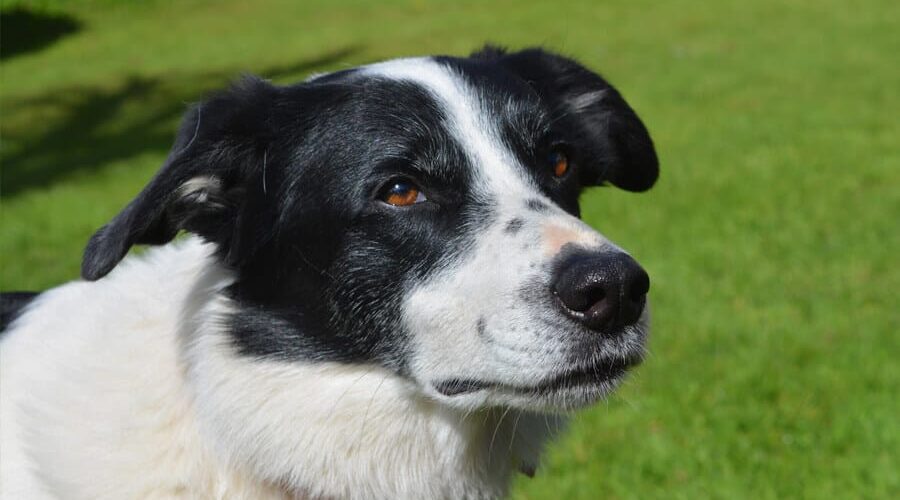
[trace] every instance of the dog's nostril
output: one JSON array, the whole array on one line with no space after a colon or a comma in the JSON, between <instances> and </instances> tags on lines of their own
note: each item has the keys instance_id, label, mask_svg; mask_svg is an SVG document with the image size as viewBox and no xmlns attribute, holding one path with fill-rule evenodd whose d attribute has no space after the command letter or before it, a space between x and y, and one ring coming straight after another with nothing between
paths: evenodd
<instances>
[{"instance_id":1,"label":"dog's nostril","mask_svg":"<svg viewBox=\"0 0 900 500\"><path fill-rule=\"evenodd\" d=\"M604 302L604 300L606 297L606 292L604 288L599 288L594 290L590 297L589 304L589 309L593 309Z\"/></svg>"},{"instance_id":2,"label":"dog's nostril","mask_svg":"<svg viewBox=\"0 0 900 500\"><path fill-rule=\"evenodd\" d=\"M565 298L560 296L564 306L574 311L585 313L595 308L604 301L607 292L602 288L595 288L590 290L572 290L576 293L567 294Z\"/></svg>"}]
</instances>

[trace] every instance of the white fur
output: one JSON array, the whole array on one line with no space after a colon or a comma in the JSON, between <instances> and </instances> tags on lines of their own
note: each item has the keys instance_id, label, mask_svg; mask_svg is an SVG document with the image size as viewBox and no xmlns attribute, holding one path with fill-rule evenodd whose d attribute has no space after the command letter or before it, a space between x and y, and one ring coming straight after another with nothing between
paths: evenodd
<instances>
[{"instance_id":1,"label":"white fur","mask_svg":"<svg viewBox=\"0 0 900 500\"><path fill-rule=\"evenodd\" d=\"M14 325L0 345L0 420L2 424L0 487L4 499L98 498L488 498L502 495L514 467L534 469L543 443L559 422L525 412L484 411L471 414L450 410L424 396L413 383L374 366L265 361L236 355L226 342L215 318L230 307L218 292L232 278L209 257L212 248L191 237L185 241L149 251L145 258L128 258L107 277L95 283L74 282L44 293Z\"/></svg>"}]
</instances>

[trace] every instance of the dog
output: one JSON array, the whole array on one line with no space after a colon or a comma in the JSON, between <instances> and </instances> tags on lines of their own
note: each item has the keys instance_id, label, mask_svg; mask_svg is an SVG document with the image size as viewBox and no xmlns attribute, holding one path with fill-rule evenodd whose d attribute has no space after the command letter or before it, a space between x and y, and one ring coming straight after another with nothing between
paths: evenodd
<instances>
[{"instance_id":1,"label":"dog","mask_svg":"<svg viewBox=\"0 0 900 500\"><path fill-rule=\"evenodd\" d=\"M166 161L148 185L86 244L81 279L38 294L4 294L4 333L0 349L0 484L7 499L246 498L495 498L504 496L514 473L535 474L544 445L562 429L568 414L605 398L643 357L648 333L648 275L630 255L580 220L578 197L589 186L612 185L630 191L648 190L658 177L658 158L647 129L620 93L599 75L569 58L536 47L515 52L489 45L467 57L440 56L391 60L312 77L296 85L278 86L250 76L187 111ZM134 245L154 246L141 255L125 256Z\"/></svg>"}]
</instances>

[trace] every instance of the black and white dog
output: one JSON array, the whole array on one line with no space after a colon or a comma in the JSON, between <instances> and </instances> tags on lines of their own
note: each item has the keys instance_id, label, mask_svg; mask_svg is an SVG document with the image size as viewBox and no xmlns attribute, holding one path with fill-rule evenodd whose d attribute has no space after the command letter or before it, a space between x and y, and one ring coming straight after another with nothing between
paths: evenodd
<instances>
[{"instance_id":1,"label":"black and white dog","mask_svg":"<svg viewBox=\"0 0 900 500\"><path fill-rule=\"evenodd\" d=\"M585 188L609 183L634 192L649 189L658 176L658 160L646 128L619 93L601 77L569 59L538 49L511 52L489 47L467 58L433 57L394 60L316 77L286 88L251 78L189 110L166 163L140 194L90 240L83 259L83 279L36 295L6 294L3 304L7 324L0 352L0 479L5 499L254 498L491 498L505 495L512 472L534 473L543 446L570 411L604 398L642 357L647 331L648 276L629 255L579 220L578 196ZM193 235L135 257L124 258L133 244L166 245L182 230Z\"/></svg>"}]
</instances>

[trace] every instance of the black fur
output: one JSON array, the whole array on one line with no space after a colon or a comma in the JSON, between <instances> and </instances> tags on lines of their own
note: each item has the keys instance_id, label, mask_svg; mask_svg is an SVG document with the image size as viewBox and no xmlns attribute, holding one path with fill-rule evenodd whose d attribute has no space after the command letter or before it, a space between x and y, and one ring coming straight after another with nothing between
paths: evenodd
<instances>
[{"instance_id":1,"label":"black fur","mask_svg":"<svg viewBox=\"0 0 900 500\"><path fill-rule=\"evenodd\" d=\"M425 90L414 84L363 75L352 69L288 87L276 87L253 77L189 110L164 167L133 202L91 238L84 255L83 278L96 281L112 270L134 244L165 244L183 229L217 244L221 262L233 270L238 279L228 292L239 307L229 324L235 345L246 355L299 359L370 360L404 371L404 335L398 321L401 296L412 285L463 255L476 239L480 229L494 220L491 201L473 193L473 165L445 128L441 105ZM656 178L657 158L645 128L618 93L601 78L568 59L535 49L512 53L488 47L470 58L436 58L476 84L489 111L501 122L504 142L518 155L525 170L551 199L577 216L577 196L584 187L608 181L629 190L646 190ZM428 201L405 209L389 206L376 199L385 183L399 177L415 181L427 193ZM544 162L550 147L566 147L581 172L555 180ZM578 94L606 90L604 99L576 111L565 108ZM548 209L541 201L528 205L535 210ZM509 222L507 231L518 231L522 224Z\"/></svg>"},{"instance_id":2,"label":"black fur","mask_svg":"<svg viewBox=\"0 0 900 500\"><path fill-rule=\"evenodd\" d=\"M39 294L39 292L27 292L22 291L18 292L6 292L0 293L0 334L24 311L25 307L33 301Z\"/></svg>"}]
</instances>

